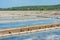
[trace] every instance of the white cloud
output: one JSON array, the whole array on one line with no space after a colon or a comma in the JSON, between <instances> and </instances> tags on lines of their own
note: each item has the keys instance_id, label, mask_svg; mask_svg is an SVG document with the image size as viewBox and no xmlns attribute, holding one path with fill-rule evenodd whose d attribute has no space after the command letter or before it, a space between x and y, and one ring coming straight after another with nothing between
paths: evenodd
<instances>
[{"instance_id":1,"label":"white cloud","mask_svg":"<svg viewBox=\"0 0 60 40\"><path fill-rule=\"evenodd\" d=\"M46 37L46 40L60 40L60 35L50 35Z\"/></svg>"},{"instance_id":2,"label":"white cloud","mask_svg":"<svg viewBox=\"0 0 60 40\"><path fill-rule=\"evenodd\" d=\"M33 38L24 39L27 40L38 40L38 38L36 37L31 37Z\"/></svg>"},{"instance_id":3,"label":"white cloud","mask_svg":"<svg viewBox=\"0 0 60 40\"><path fill-rule=\"evenodd\" d=\"M31 38L27 38L29 39L24 39L27 40L34 40Z\"/></svg>"}]
</instances>

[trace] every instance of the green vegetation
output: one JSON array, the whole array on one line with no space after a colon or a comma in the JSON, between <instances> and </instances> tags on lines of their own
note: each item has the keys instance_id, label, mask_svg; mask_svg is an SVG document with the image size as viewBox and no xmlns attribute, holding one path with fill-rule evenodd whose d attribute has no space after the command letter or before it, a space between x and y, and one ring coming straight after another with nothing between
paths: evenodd
<instances>
[{"instance_id":1,"label":"green vegetation","mask_svg":"<svg viewBox=\"0 0 60 40\"><path fill-rule=\"evenodd\" d=\"M6 8L0 8L0 10L22 10L20 11L24 10L22 11L27 10L60 10L60 5L49 5L47 6L24 6L18 7Z\"/></svg>"}]
</instances>

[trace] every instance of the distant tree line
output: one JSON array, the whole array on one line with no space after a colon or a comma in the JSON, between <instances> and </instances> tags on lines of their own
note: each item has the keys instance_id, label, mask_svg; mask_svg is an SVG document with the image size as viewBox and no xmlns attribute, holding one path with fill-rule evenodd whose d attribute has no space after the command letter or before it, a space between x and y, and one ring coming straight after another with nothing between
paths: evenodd
<instances>
[{"instance_id":1,"label":"distant tree line","mask_svg":"<svg viewBox=\"0 0 60 40\"><path fill-rule=\"evenodd\" d=\"M18 7L6 8L0 8L0 10L24 10L22 11L27 10L60 10L60 5L53 5L51 6L26 6Z\"/></svg>"}]
</instances>

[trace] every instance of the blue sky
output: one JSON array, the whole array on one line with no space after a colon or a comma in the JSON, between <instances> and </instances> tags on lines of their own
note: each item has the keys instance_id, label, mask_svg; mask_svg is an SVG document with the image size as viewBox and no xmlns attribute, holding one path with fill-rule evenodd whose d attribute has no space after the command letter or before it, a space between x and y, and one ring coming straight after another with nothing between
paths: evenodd
<instances>
[{"instance_id":1,"label":"blue sky","mask_svg":"<svg viewBox=\"0 0 60 40\"><path fill-rule=\"evenodd\" d=\"M23 6L36 5L51 5L60 4L60 0L0 0L0 8L5 8L17 6Z\"/></svg>"}]
</instances>

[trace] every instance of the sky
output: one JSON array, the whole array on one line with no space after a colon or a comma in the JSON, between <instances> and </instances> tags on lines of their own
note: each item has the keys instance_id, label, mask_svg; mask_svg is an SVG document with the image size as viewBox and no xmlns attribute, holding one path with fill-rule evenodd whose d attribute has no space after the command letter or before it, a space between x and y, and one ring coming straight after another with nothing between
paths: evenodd
<instances>
[{"instance_id":1,"label":"sky","mask_svg":"<svg viewBox=\"0 0 60 40\"><path fill-rule=\"evenodd\" d=\"M26 6L39 5L53 5L60 4L60 0L0 0L0 8L6 8L19 6Z\"/></svg>"}]
</instances>

